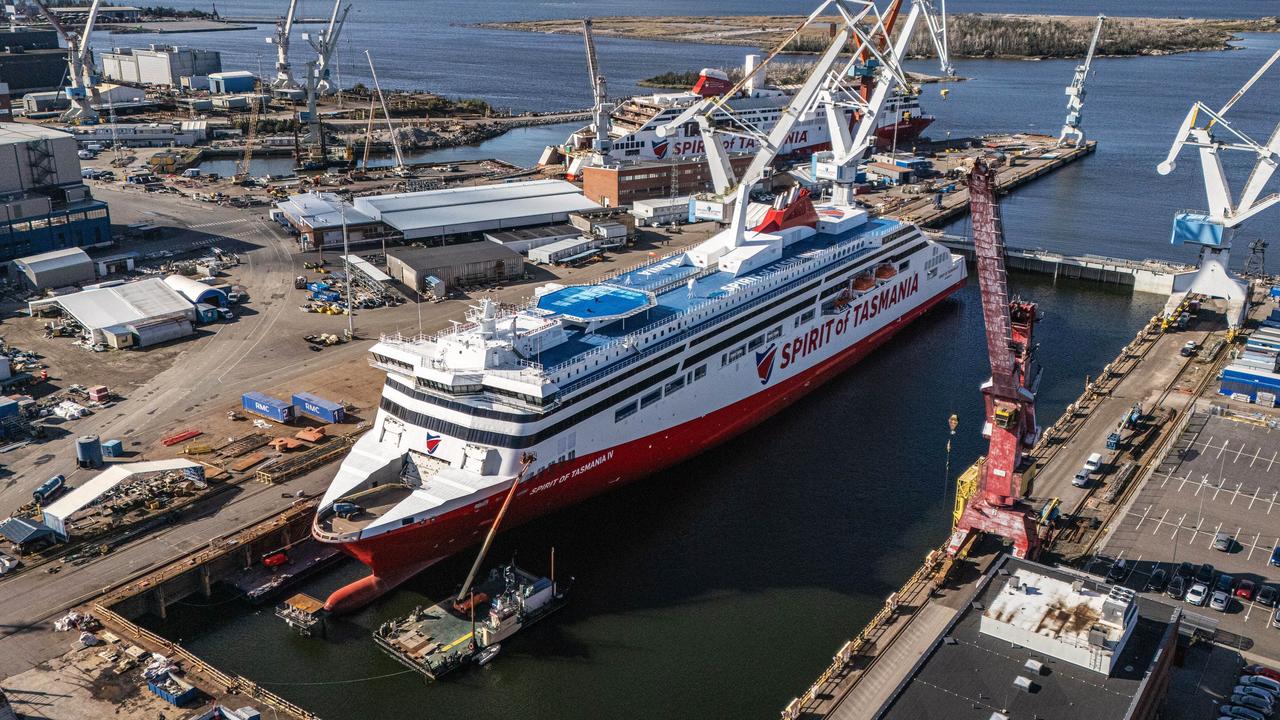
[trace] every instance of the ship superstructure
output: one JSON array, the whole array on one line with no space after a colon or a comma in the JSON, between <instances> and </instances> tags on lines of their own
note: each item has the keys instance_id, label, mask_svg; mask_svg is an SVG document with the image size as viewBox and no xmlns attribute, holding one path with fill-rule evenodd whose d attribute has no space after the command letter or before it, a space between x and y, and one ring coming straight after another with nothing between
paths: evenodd
<instances>
[{"instance_id":1,"label":"ship superstructure","mask_svg":"<svg viewBox=\"0 0 1280 720\"><path fill-rule=\"evenodd\" d=\"M371 364L388 373L377 416L343 463L321 503L313 532L319 540L337 544L372 568L377 582L392 584L481 537L528 452L535 457L512 504L509 522L520 522L669 466L752 427L847 367L964 283L965 263L911 225L868 217L860 210L822 206L816 228L802 225L768 233L751 232L737 245L728 230L689 250L657 259L593 285L542 285L528 305L516 308L484 302L470 311L467 321L434 336L384 337L371 349Z\"/></svg>"}]
</instances>

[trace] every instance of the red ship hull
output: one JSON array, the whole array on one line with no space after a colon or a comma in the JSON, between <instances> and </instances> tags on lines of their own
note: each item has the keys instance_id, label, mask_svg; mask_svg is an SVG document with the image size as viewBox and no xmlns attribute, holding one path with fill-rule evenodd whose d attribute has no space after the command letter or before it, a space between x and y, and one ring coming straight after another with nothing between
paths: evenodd
<instances>
[{"instance_id":1,"label":"red ship hull","mask_svg":"<svg viewBox=\"0 0 1280 720\"><path fill-rule=\"evenodd\" d=\"M896 144L900 146L914 141L934 122L935 118L927 116L918 116L891 124L884 125L876 129L877 145L881 147L888 147Z\"/></svg>"},{"instance_id":2,"label":"red ship hull","mask_svg":"<svg viewBox=\"0 0 1280 720\"><path fill-rule=\"evenodd\" d=\"M855 363L965 284L962 280L877 332L822 363L739 402L720 409L698 419L634 441L550 467L524 482L530 489L519 491L503 523L507 528L579 502L614 487L654 473L703 452L763 422ZM486 502L478 511L473 504L428 521L341 545L342 549L372 569L374 575L334 592L325 605L330 611L340 613L358 608L439 560L478 542L492 523L499 504ZM494 497L505 491L499 487Z\"/></svg>"}]
</instances>

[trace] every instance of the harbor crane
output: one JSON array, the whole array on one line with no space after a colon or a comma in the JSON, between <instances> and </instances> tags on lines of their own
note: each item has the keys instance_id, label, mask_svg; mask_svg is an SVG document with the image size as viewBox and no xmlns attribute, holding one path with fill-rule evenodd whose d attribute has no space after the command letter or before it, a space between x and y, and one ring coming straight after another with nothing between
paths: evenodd
<instances>
[{"instance_id":1,"label":"harbor crane","mask_svg":"<svg viewBox=\"0 0 1280 720\"><path fill-rule=\"evenodd\" d=\"M94 0L90 6L84 28L78 33L67 29L42 0L32 0L40 12L44 16L67 46L68 64L68 85L64 91L71 105L60 117L63 122L86 125L98 123L99 115L93 104L101 104L90 40L102 0Z\"/></svg>"},{"instance_id":2,"label":"harbor crane","mask_svg":"<svg viewBox=\"0 0 1280 720\"><path fill-rule=\"evenodd\" d=\"M1067 86L1065 93L1068 97L1067 106L1067 115L1057 144L1064 147L1069 145L1079 148L1084 146L1086 137L1081 125L1083 103L1086 95L1085 84L1091 66L1106 16L1099 14L1097 18L1097 22L1083 63L1077 66L1072 82Z\"/></svg>"},{"instance_id":3,"label":"harbor crane","mask_svg":"<svg viewBox=\"0 0 1280 720\"><path fill-rule=\"evenodd\" d=\"M317 54L315 72L316 76L315 91L321 95L330 94L334 89L330 81L331 59L351 7L350 3L343 5L343 0L335 0L329 21L325 30L315 34L304 32L302 36Z\"/></svg>"},{"instance_id":4,"label":"harbor crane","mask_svg":"<svg viewBox=\"0 0 1280 720\"><path fill-rule=\"evenodd\" d=\"M656 131L661 136L668 136L687 123L695 122L704 142L714 190L711 200L727 210L735 247L743 243L751 190L765 175L797 123L826 109L836 155L832 160L832 168L861 158L872 139L875 124L888 94L896 84L907 85L900 63L920 15L932 11L932 5L922 0L915 1L896 43L890 42L890 25L872 0L826 0L772 50L767 57L725 93L696 104ZM807 28L817 23L828 24L819 17L832 9L840 16L826 49L771 130L764 134L749 121L732 115L727 101L755 82L755 76L766 72L767 65ZM735 175L725 143L737 136L759 148L740 178ZM855 69L861 64L879 77L870 99L864 99ZM841 63L844 48L856 39L856 46L850 58ZM849 131L850 112L859 119L857 131ZM945 40L945 21L930 26L939 28ZM949 65L944 45L943 63Z\"/></svg>"},{"instance_id":5,"label":"harbor crane","mask_svg":"<svg viewBox=\"0 0 1280 720\"><path fill-rule=\"evenodd\" d=\"M948 551L957 555L975 533L989 533L1011 540L1017 557L1034 558L1040 550L1036 514L1021 504L1033 464L1028 454L1041 434L1035 418L1035 400L1041 372L1033 336L1038 313L1036 303L1008 297L1005 248L996 193L995 170L979 158L968 177L973 236L991 377L982 387L985 405L984 435L990 439L987 455L981 463L977 491L967 502L949 542Z\"/></svg>"},{"instance_id":6,"label":"harbor crane","mask_svg":"<svg viewBox=\"0 0 1280 720\"><path fill-rule=\"evenodd\" d=\"M400 176L406 176L411 174L405 163L395 128L378 79L370 51L366 49L365 53L368 61L378 100L383 112L386 122L396 161L396 165L393 173ZM367 169L367 157L365 163Z\"/></svg>"},{"instance_id":7,"label":"harbor crane","mask_svg":"<svg viewBox=\"0 0 1280 720\"><path fill-rule=\"evenodd\" d=\"M593 134L592 149L598 153L608 152L611 148L611 140L609 133L611 122L610 117L614 107L608 100L605 78L599 67L592 30L592 20L587 18L583 20L583 34L593 95L592 123L591 130Z\"/></svg>"},{"instance_id":8,"label":"harbor crane","mask_svg":"<svg viewBox=\"0 0 1280 720\"><path fill-rule=\"evenodd\" d=\"M288 56L292 29L296 12L298 0L290 0L287 15L279 19L276 25L276 32L274 36L266 38L266 42L275 45L277 49L276 76L271 83L271 87L276 90L289 91L295 91L299 88L293 77Z\"/></svg>"},{"instance_id":9,"label":"harbor crane","mask_svg":"<svg viewBox=\"0 0 1280 720\"><path fill-rule=\"evenodd\" d=\"M1227 121L1226 114L1280 58L1278 49L1220 109L1214 110L1201 101L1194 103L1182 123L1166 158L1156 169L1163 176L1175 171L1177 157L1184 147L1195 147L1198 151L1208 204L1208 211L1183 211L1175 214L1172 238L1173 244L1196 244L1201 246L1198 269L1189 286L1174 291L1166 306L1166 319L1177 311L1190 293L1226 301L1229 335L1233 337L1243 322L1247 308L1248 285L1229 270L1229 254L1234 234L1248 220L1280 202L1280 193L1261 196L1280 162L1280 123L1275 128L1264 146ZM1253 154L1255 161L1239 199L1234 201L1221 158L1223 150ZM1224 140L1215 135L1215 128L1231 138Z\"/></svg>"}]
</instances>

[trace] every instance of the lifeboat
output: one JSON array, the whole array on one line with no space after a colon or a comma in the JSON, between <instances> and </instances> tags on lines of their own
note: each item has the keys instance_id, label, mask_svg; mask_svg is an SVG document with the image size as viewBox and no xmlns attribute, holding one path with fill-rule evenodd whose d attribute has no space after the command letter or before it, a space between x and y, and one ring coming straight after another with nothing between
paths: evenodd
<instances>
[{"instance_id":1,"label":"lifeboat","mask_svg":"<svg viewBox=\"0 0 1280 720\"><path fill-rule=\"evenodd\" d=\"M885 263L876 267L874 273L876 279L881 280L886 280L893 277L898 273L894 265L890 263Z\"/></svg>"},{"instance_id":2,"label":"lifeboat","mask_svg":"<svg viewBox=\"0 0 1280 720\"><path fill-rule=\"evenodd\" d=\"M875 279L870 272L864 272L853 279L853 289L860 292L864 292L875 286Z\"/></svg>"}]
</instances>

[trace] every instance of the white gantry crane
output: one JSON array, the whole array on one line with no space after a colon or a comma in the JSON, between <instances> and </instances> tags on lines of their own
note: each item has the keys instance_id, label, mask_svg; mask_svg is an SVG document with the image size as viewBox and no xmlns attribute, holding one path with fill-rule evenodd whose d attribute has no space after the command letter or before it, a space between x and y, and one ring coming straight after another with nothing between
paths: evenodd
<instances>
[{"instance_id":1,"label":"white gantry crane","mask_svg":"<svg viewBox=\"0 0 1280 720\"><path fill-rule=\"evenodd\" d=\"M1264 146L1230 124L1225 115L1280 58L1278 49L1224 106L1215 111L1200 101L1195 102L1180 127L1167 157L1157 168L1159 174L1168 175L1176 169L1176 158L1184 147L1190 146L1198 150L1208 203L1208 212L1182 212L1175 214L1172 242L1176 244L1188 243L1201 245L1199 268L1187 287L1176 288L1166 308L1166 318L1191 293L1226 301L1228 324L1232 335L1242 325L1247 307L1248 285L1229 272L1228 265L1231 243L1236 230L1249 219L1280 202L1280 192L1262 197L1262 193L1280 162L1280 122L1273 131ZM1255 162L1239 200L1233 200L1220 155L1223 150L1238 151L1254 154ZM1231 137L1225 141L1215 136L1215 130ZM1202 116L1208 120L1200 124Z\"/></svg>"},{"instance_id":2,"label":"white gantry crane","mask_svg":"<svg viewBox=\"0 0 1280 720\"><path fill-rule=\"evenodd\" d=\"M100 99L90 40L101 2L94 0L90 6L84 29L78 33L68 30L42 0L32 0L41 13L49 22L67 46L68 60L68 84L64 92L72 105L60 118L65 122L76 124L96 124L100 116L94 106Z\"/></svg>"},{"instance_id":3,"label":"white gantry crane","mask_svg":"<svg viewBox=\"0 0 1280 720\"><path fill-rule=\"evenodd\" d=\"M592 19L586 18L582 22L587 61L593 96L593 103L591 132L593 133L592 148L595 153L607 153L611 146L610 127L610 117L614 107L608 100L605 78L599 67L592 30Z\"/></svg>"},{"instance_id":4,"label":"white gantry crane","mask_svg":"<svg viewBox=\"0 0 1280 720\"><path fill-rule=\"evenodd\" d=\"M890 41L891 25L871 0L826 0L812 13L759 64L726 93L700 102L657 130L659 135L666 136L685 123L696 122L704 141L714 190L710 200L726 209L735 248L744 242L751 189L763 178L797 122L826 111L835 153L828 159L832 169L856 164L872 141L875 125L886 98L896 84L907 84L900 65L919 17L932 11L930 3L915 1L896 43ZM839 18L826 50L818 59L812 71L768 133L732 113L727 102L758 75L766 72L767 65L802 31L815 23L828 24L819 17L833 10ZM741 177L736 177L724 141L737 135L760 147ZM945 20L928 23L938 47L944 69L950 66L945 44ZM876 73L877 83L869 98L863 98L856 69L860 64ZM842 56L852 40L857 40L852 56L842 61ZM859 119L856 130L848 129L851 112Z\"/></svg>"},{"instance_id":5,"label":"white gantry crane","mask_svg":"<svg viewBox=\"0 0 1280 720\"><path fill-rule=\"evenodd\" d=\"M318 34L303 33L302 37L306 40L317 54L315 70L316 77L315 90L322 95L331 93L333 89L330 79L332 56L351 7L349 3L344 6L342 0L335 0L327 28Z\"/></svg>"},{"instance_id":6,"label":"white gantry crane","mask_svg":"<svg viewBox=\"0 0 1280 720\"><path fill-rule=\"evenodd\" d=\"M1082 110L1086 93L1085 84L1098 43L1103 24L1106 19L1105 15L1098 15L1096 25L1083 63L1077 66L1072 82L1067 86L1065 92L1068 97L1067 106L1067 115L1060 133L1058 145L1063 146L1071 145L1078 148L1084 146L1086 139L1085 134L1081 126Z\"/></svg>"},{"instance_id":7,"label":"white gantry crane","mask_svg":"<svg viewBox=\"0 0 1280 720\"><path fill-rule=\"evenodd\" d=\"M298 0L290 0L287 15L279 19L276 25L276 32L274 36L266 38L266 42L275 45L277 49L276 75L271 84L271 88L278 90L295 91L299 88L293 77L289 60L289 50L291 33L297 7Z\"/></svg>"}]
</instances>

